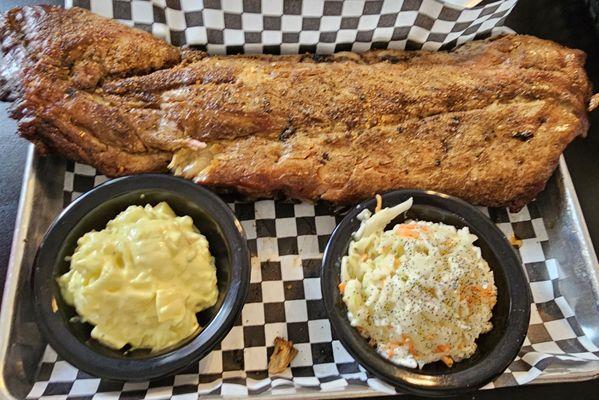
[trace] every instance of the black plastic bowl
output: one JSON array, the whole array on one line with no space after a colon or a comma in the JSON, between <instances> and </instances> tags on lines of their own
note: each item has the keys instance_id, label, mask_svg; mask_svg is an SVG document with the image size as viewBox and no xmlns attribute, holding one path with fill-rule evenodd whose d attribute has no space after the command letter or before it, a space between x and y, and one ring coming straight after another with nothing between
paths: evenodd
<instances>
[{"instance_id":1,"label":"black plastic bowl","mask_svg":"<svg viewBox=\"0 0 599 400\"><path fill-rule=\"evenodd\" d=\"M218 344L229 331L244 304L249 285L250 275L249 253L242 227L228 206L213 193L191 182L170 176L149 174L132 176L115 179L102 184L78 198L63 211L49 228L38 250L34 264L33 279L35 303L38 325L50 344L60 356L81 370L98 377L120 380L146 380L173 373L199 360ZM89 231L103 229L108 221L131 205L154 205L165 200L179 216L188 215L193 219L195 225L208 240L211 254L215 257L219 295L216 305L197 314L200 325L204 328L194 336L169 349L154 353L147 350L126 351L108 348L90 337L91 325L77 321L75 309L63 301L56 279L69 270L69 263L64 258L73 254L78 238Z\"/></svg>"},{"instance_id":2,"label":"black plastic bowl","mask_svg":"<svg viewBox=\"0 0 599 400\"><path fill-rule=\"evenodd\" d=\"M361 226L357 216L365 207L373 211L377 202L373 199L363 202L351 210L333 232L325 251L321 272L321 285L325 304L333 329L350 354L368 371L401 390L423 395L446 395L462 393L481 387L502 373L517 355L526 335L530 316L530 295L526 277L518 256L501 231L480 211L462 200L436 192L415 190L403 190L386 193L382 196L384 208L393 206L413 197L413 207L390 223L390 227L407 219L446 223L460 228L466 226L479 238L475 243L482 251L482 255L493 271L497 292L497 302L492 316L493 329L477 339L478 348L472 357L455 363L450 368L441 362L428 364L421 369L413 369L395 365L378 354L348 321L346 307L339 292L341 258L347 253L352 234Z\"/></svg>"}]
</instances>

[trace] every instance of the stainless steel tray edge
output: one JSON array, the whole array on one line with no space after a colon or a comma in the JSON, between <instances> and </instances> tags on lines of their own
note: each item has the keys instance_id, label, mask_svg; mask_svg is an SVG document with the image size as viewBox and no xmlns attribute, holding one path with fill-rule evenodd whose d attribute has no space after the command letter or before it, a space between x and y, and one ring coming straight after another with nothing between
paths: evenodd
<instances>
[{"instance_id":1,"label":"stainless steel tray edge","mask_svg":"<svg viewBox=\"0 0 599 400\"><path fill-rule=\"evenodd\" d=\"M552 179L557 180L555 185L548 184L537 203L542 213L544 209L555 207L562 211L552 219L545 219L545 225L548 236L552 239L544 250L547 259L555 259L558 264L560 279L559 284L560 292L564 296L575 313L583 331L594 344L599 347L599 263L565 160L562 155L560 159L559 169Z\"/></svg>"},{"instance_id":2,"label":"stainless steel tray edge","mask_svg":"<svg viewBox=\"0 0 599 400\"><path fill-rule=\"evenodd\" d=\"M554 220L548 219L544 221L548 236L552 239L544 250L547 259L552 258L556 259L559 266L560 280L560 291L574 310L578 321L583 331L594 344L599 347L599 263L577 196L565 159L562 154L560 158L558 169L537 200L537 205L544 215L543 211L552 208L557 208L561 210ZM574 368L554 366L546 369L543 373L532 382L533 384L563 382L582 381L599 377L599 361L590 361L585 364L578 364ZM567 261L564 257L564 252L568 254Z\"/></svg>"},{"instance_id":3,"label":"stainless steel tray edge","mask_svg":"<svg viewBox=\"0 0 599 400\"><path fill-rule=\"evenodd\" d=\"M5 286L0 314L3 322L0 326L0 398L7 399L25 398L37 370L37 365L32 366L30 361L35 358L40 359L45 347L33 320L16 320L34 305L25 298L31 292L24 274L30 272L36 247L50 222L61 209L64 171L64 160L52 157L39 157L30 144L27 157ZM599 327L599 265L567 167L562 157L557 171L539 203L541 208L559 205L573 219L567 227L557 226L562 232L552 232L560 237L565 235L573 239L581 257L576 260L574 268L584 269L586 275L582 277L592 288L594 302L587 302L591 307L587 316L595 327ZM580 381L599 376L599 363L590 363L583 368L559 368L539 376L533 383ZM339 391L318 393L318 398L351 397L368 397L382 394L368 388L354 387ZM260 396L275 399L309 398L315 393L299 392L295 394L263 394ZM14 348L27 347L27 360L9 357ZM585 331L597 345L599 329L588 332ZM14 330L15 322L27 325L27 329ZM23 355L22 350L17 350L17 355ZM20 378L21 382L10 382ZM564 296L569 300L567 290Z\"/></svg>"},{"instance_id":4,"label":"stainless steel tray edge","mask_svg":"<svg viewBox=\"0 0 599 400\"><path fill-rule=\"evenodd\" d=\"M37 327L33 313L33 304L29 279L25 275L30 273L37 248L48 226L62 208L65 164L63 159L54 156L41 158L35 151L34 145L30 144L28 149L10 257L8 265L0 315L1 320L0 329L0 397L9 399L25 397L30 389L38 369L38 365L46 345ZM15 323L19 329L15 330Z\"/></svg>"},{"instance_id":5,"label":"stainless steel tray edge","mask_svg":"<svg viewBox=\"0 0 599 400\"><path fill-rule=\"evenodd\" d=\"M15 397L10 393L5 380L5 375L6 355L9 344L9 339L12 328L12 320L14 312L14 304L18 283L18 275L21 271L23 256L25 248L24 244L29 226L29 220L31 216L31 199L34 194L32 177L33 161L35 150L31 144L28 149L19 202L10 256L7 271L0 312L3 321L10 321L10 323L4 323L0 324L0 362L0 396L4 399L14 399Z\"/></svg>"},{"instance_id":6,"label":"stainless steel tray edge","mask_svg":"<svg viewBox=\"0 0 599 400\"><path fill-rule=\"evenodd\" d=\"M583 241L584 243L582 255L586 260L587 264L593 267L594 275L593 279L589 282L593 285L594 293L599 294L599 261L591 238L589 232L576 192L565 160L562 154L560 158L559 168L565 187L572 190L568 190L568 199L569 207L573 208L573 213L578 217L579 223L577 227L579 232L579 240ZM596 303L599 307L599 298L596 298Z\"/></svg>"}]
</instances>

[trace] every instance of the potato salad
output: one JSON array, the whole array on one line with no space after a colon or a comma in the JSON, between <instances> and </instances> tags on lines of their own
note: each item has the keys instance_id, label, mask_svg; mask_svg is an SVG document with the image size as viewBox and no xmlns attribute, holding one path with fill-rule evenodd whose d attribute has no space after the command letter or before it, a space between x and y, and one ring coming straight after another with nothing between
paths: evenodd
<instances>
[{"instance_id":1,"label":"potato salad","mask_svg":"<svg viewBox=\"0 0 599 400\"><path fill-rule=\"evenodd\" d=\"M88 232L78 240L76 249L70 260L70 270L58 279L64 300L74 307L82 320L94 325L91 336L107 346L118 350L129 344L132 348L145 348L157 351L176 344L199 330L196 313L215 304L218 297L216 270L214 259L210 253L208 241L197 229L189 216L177 216L167 203L163 202L153 206L131 206L111 220L103 230Z\"/></svg>"},{"instance_id":2,"label":"potato salad","mask_svg":"<svg viewBox=\"0 0 599 400\"><path fill-rule=\"evenodd\" d=\"M451 225L422 221L406 221L384 230L390 222L411 207L412 199L391 208L380 208L380 197L376 197L379 203L375 214L365 209L359 216L362 222L349 247L348 253L342 260L340 292L347 307L349 320L380 354L398 365L415 368L440 360L449 366L472 355L476 349L476 338L492 329L491 318L497 295L492 271L481 255L481 250L473 244L477 239L466 227L459 229Z\"/></svg>"}]
</instances>

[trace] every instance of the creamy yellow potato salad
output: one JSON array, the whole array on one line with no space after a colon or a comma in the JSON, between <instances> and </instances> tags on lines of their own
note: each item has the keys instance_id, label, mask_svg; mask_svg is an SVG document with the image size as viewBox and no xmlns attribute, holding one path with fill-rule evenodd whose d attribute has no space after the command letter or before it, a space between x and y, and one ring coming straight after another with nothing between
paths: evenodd
<instances>
[{"instance_id":1,"label":"creamy yellow potato salad","mask_svg":"<svg viewBox=\"0 0 599 400\"><path fill-rule=\"evenodd\" d=\"M348 310L348 320L382 355L398 365L415 368L440 360L449 366L472 355L476 349L476 338L491 329L492 310L497 300L493 275L479 248L473 244L478 239L466 228L458 229L446 224L421 221L406 221L388 230L384 229L392 220L411 207L412 199L393 207L381 209L379 196L376 214L365 209L359 216L361 225L350 244L348 254L342 260L340 291Z\"/></svg>"},{"instance_id":2,"label":"creamy yellow potato salad","mask_svg":"<svg viewBox=\"0 0 599 400\"><path fill-rule=\"evenodd\" d=\"M61 276L58 280L64 300L75 308L82 320L94 325L91 336L111 348L120 349L128 344L133 348L145 348L157 351L175 344L188 337L200 329L195 313L215 305L218 295L215 262L209 251L208 241L198 230L189 216L178 217L165 201L155 206L131 206L111 220L103 230L88 232L78 240L76 249L70 260L70 271Z\"/></svg>"}]
</instances>

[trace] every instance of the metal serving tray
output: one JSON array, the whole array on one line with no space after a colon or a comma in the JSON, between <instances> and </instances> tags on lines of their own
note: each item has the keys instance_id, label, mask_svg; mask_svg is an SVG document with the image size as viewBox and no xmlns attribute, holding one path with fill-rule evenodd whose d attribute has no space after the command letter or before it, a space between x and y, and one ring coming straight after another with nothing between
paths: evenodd
<instances>
[{"instance_id":1,"label":"metal serving tray","mask_svg":"<svg viewBox=\"0 0 599 400\"><path fill-rule=\"evenodd\" d=\"M38 366L46 345L36 325L33 310L32 292L30 282L31 268L37 247L47 227L63 207L63 184L65 172L65 161L57 157L39 157L31 144L28 153L17 219L1 309L0 340L0 395L4 398L24 398L30 390L36 377ZM543 249L547 257L556 259L560 266L560 290L574 311L582 330L595 344L599 346L599 264L587 230L574 188L565 163L562 157L558 169L536 202L543 216L550 244ZM581 365L548 367L534 383L575 381L588 379L599 376L599 366L593 362ZM341 392L318 393L300 392L295 395L285 395L284 398L318 396L319 398L376 395L370 388L349 388Z\"/></svg>"}]
</instances>

